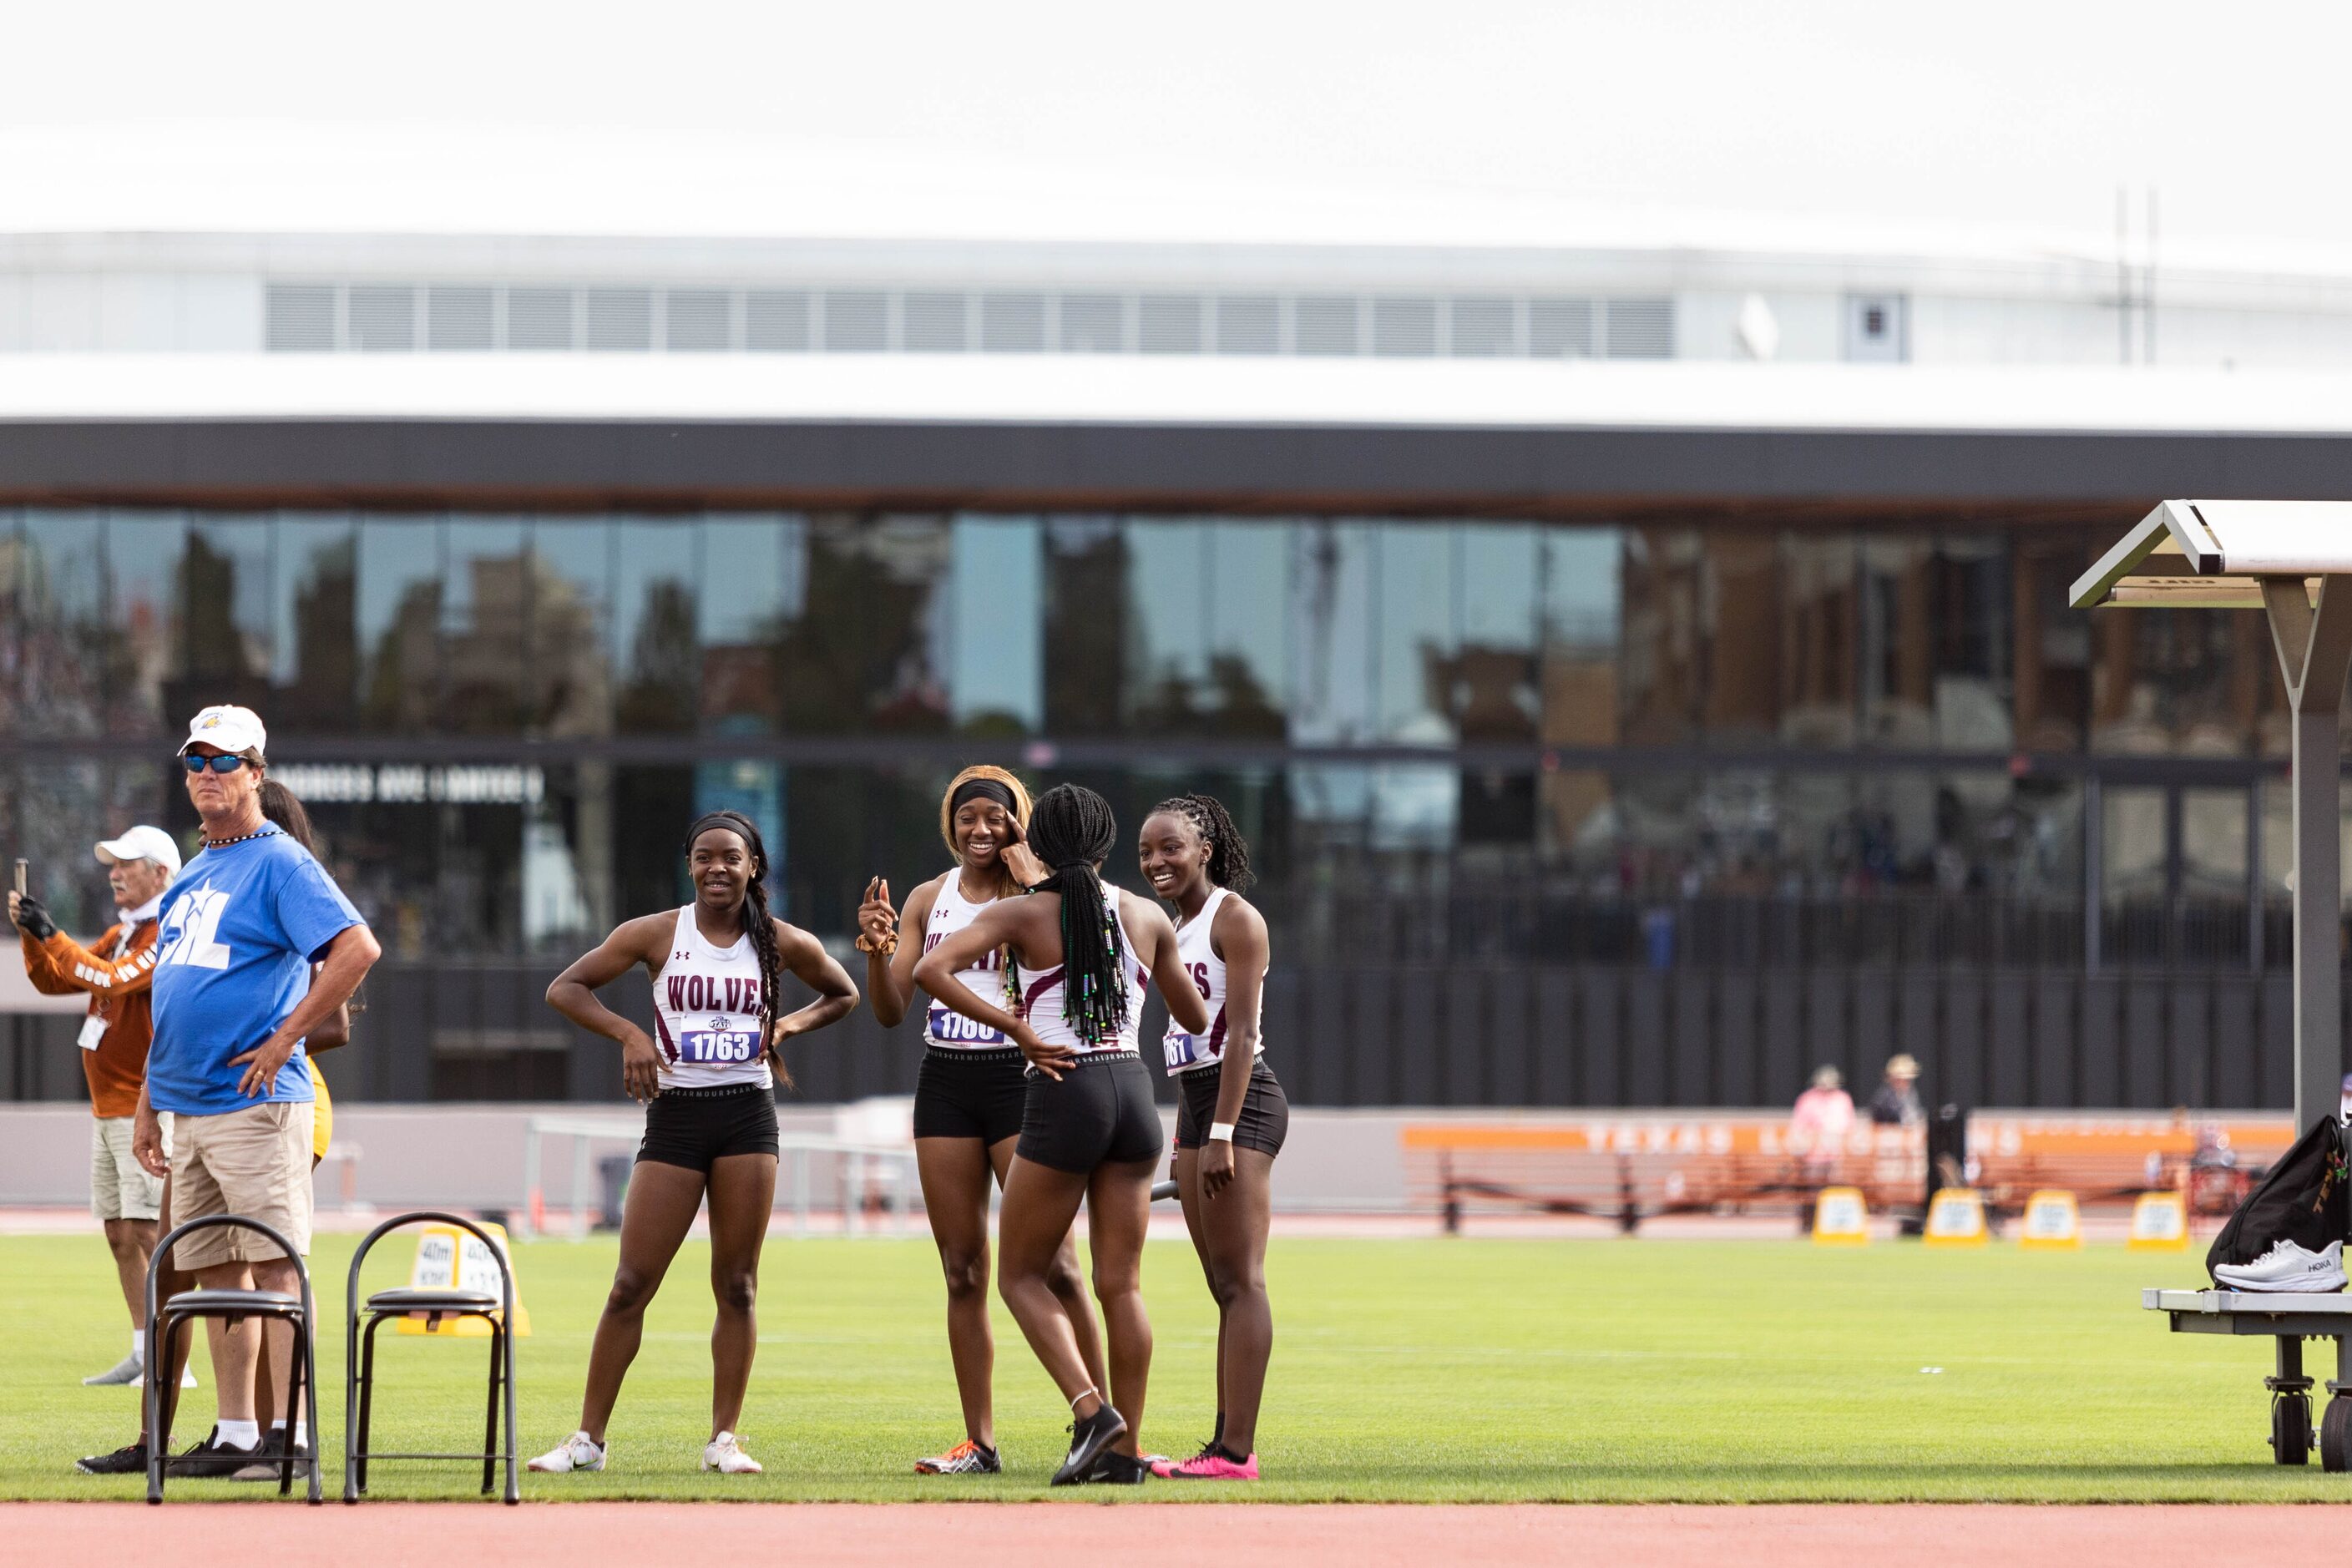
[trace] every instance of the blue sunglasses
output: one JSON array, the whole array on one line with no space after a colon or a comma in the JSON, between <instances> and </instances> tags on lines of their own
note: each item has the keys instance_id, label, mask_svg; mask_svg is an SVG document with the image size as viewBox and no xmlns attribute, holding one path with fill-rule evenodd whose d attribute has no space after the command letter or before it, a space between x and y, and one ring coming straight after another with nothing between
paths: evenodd
<instances>
[{"instance_id":1,"label":"blue sunglasses","mask_svg":"<svg viewBox=\"0 0 2352 1568\"><path fill-rule=\"evenodd\" d=\"M209 768L216 773L228 773L247 765L247 760L239 755L226 753L207 757L192 753L182 756L184 765L189 773L199 773Z\"/></svg>"}]
</instances>

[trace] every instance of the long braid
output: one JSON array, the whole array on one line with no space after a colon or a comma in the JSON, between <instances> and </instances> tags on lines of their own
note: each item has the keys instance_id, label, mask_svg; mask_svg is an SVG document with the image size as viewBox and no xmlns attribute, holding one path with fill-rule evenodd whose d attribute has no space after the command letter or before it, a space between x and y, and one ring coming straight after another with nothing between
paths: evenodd
<instances>
[{"instance_id":1,"label":"long braid","mask_svg":"<svg viewBox=\"0 0 2352 1568\"><path fill-rule=\"evenodd\" d=\"M763 885L770 868L761 834L747 816L732 810L717 810L698 818L687 834L686 847L688 855L700 834L713 827L725 827L740 835L751 854L752 861L744 913L745 927L752 943L761 975L760 1016L762 1038L781 1012L782 962ZM776 1076L787 1089L794 1083L779 1053L771 1053Z\"/></svg>"},{"instance_id":2,"label":"long braid","mask_svg":"<svg viewBox=\"0 0 2352 1568\"><path fill-rule=\"evenodd\" d=\"M1210 847L1207 874L1213 884L1238 893L1245 890L1255 879L1249 859L1248 847L1226 807L1216 797L1203 794L1187 794L1164 800L1153 808L1154 813L1173 813L1190 820Z\"/></svg>"},{"instance_id":3,"label":"long braid","mask_svg":"<svg viewBox=\"0 0 2352 1568\"><path fill-rule=\"evenodd\" d=\"M1051 890L1061 895L1059 921L1064 954L1064 1016L1083 1040L1097 1045L1116 1037L1128 1022L1129 996L1121 976L1124 942L1095 867L1108 858L1116 844L1117 826L1110 806L1103 796L1081 786L1063 784L1035 800L1030 824L1030 847L1053 873L1033 891Z\"/></svg>"}]
</instances>

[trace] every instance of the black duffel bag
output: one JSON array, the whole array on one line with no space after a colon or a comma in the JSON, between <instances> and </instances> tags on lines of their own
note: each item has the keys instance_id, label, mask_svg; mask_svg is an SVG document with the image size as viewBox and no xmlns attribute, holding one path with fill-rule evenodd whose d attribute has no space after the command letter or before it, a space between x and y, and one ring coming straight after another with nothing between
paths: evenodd
<instances>
[{"instance_id":1,"label":"black duffel bag","mask_svg":"<svg viewBox=\"0 0 2352 1568\"><path fill-rule=\"evenodd\" d=\"M2289 1240L2314 1253L2345 1238L2352 1225L2352 1205L2347 1205L2343 1127L2335 1114L2321 1116L2284 1157L2275 1163L2221 1229L2206 1255L2209 1274L2221 1266L2242 1266L2254 1262L2280 1240Z\"/></svg>"}]
</instances>

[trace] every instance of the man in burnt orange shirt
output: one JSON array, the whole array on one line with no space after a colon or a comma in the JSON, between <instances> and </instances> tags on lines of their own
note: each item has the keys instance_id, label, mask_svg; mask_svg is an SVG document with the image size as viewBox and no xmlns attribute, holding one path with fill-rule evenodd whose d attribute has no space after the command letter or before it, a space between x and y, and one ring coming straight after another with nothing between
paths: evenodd
<instances>
[{"instance_id":1,"label":"man in burnt orange shirt","mask_svg":"<svg viewBox=\"0 0 2352 1568\"><path fill-rule=\"evenodd\" d=\"M146 1171L131 1153L131 1134L152 1037L151 988L163 891L182 864L177 846L162 829L142 826L95 847L97 858L106 865L120 919L87 949L61 932L37 899L9 894L9 915L18 928L27 974L37 990L48 994L88 994L91 1002L79 1038L94 1115L92 1143L92 1211L103 1226L132 1323L131 1352L110 1371L84 1379L86 1384L135 1384L143 1373L145 1278L154 1246L163 1182Z\"/></svg>"}]
</instances>

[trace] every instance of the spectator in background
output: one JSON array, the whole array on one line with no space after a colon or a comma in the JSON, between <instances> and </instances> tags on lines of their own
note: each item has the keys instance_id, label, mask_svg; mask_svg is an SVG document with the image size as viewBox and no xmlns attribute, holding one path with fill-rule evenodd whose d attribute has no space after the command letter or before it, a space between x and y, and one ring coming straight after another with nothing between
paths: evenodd
<instances>
[{"instance_id":1,"label":"spectator in background","mask_svg":"<svg viewBox=\"0 0 2352 1568\"><path fill-rule=\"evenodd\" d=\"M91 1147L91 1205L110 1248L132 1328L130 1353L110 1370L82 1379L87 1385L137 1384L143 1373L145 1280L156 1235L163 1182L142 1166L131 1152L132 1130L152 1041L151 984L163 891L182 865L179 849L168 834L154 826L140 826L94 847L97 859L105 864L119 918L87 949L62 932L38 899L9 893L8 914L17 928L28 980L44 995L88 994L89 1001L79 1041L93 1115ZM167 1150L171 1129L166 1116L158 1120Z\"/></svg>"},{"instance_id":2,"label":"spectator in background","mask_svg":"<svg viewBox=\"0 0 2352 1568\"><path fill-rule=\"evenodd\" d=\"M1790 1145L1800 1157L1805 1180L1815 1185L1825 1184L1833 1175L1857 1117L1852 1100L1842 1087L1842 1074L1836 1067L1825 1064L1816 1069L1810 1088L1794 1102L1790 1128Z\"/></svg>"},{"instance_id":3,"label":"spectator in background","mask_svg":"<svg viewBox=\"0 0 2352 1568\"><path fill-rule=\"evenodd\" d=\"M1892 1057L1885 1065L1884 1081L1870 1102L1869 1112L1874 1125L1914 1127L1925 1124L1925 1112L1916 1086L1921 1070L1915 1058L1905 1052Z\"/></svg>"}]
</instances>

